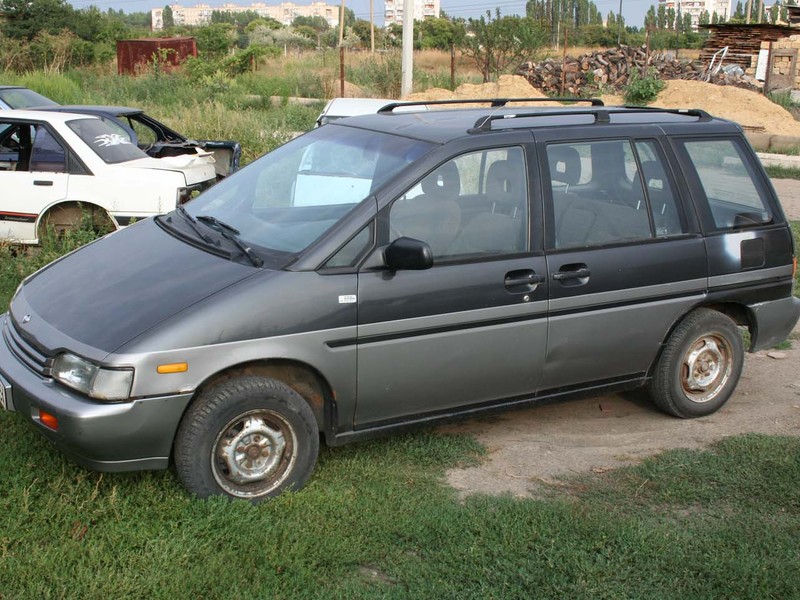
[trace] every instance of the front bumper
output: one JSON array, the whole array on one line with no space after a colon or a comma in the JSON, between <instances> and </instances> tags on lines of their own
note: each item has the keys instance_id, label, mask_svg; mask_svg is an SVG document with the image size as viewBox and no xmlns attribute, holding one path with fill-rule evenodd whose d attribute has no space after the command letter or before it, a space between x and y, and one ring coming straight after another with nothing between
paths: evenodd
<instances>
[{"instance_id":1,"label":"front bumper","mask_svg":"<svg viewBox=\"0 0 800 600\"><path fill-rule=\"evenodd\" d=\"M182 415L191 398L192 393L139 399L123 403L107 404L93 401L60 385L51 379L42 377L23 364L10 349L5 339L0 339L0 386L5 381L11 389L7 397L7 408L19 413L27 420L47 439L78 464L97 471L127 471L167 468L175 434ZM58 430L54 431L42 423L39 416L40 409L58 417ZM8 315L1 315L0 328L4 325Z\"/></svg>"}]
</instances>

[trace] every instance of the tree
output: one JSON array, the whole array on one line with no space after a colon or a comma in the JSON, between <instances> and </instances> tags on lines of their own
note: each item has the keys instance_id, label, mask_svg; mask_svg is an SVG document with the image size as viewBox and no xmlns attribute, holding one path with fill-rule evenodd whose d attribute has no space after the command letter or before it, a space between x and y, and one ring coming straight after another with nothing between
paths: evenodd
<instances>
[{"instance_id":1,"label":"tree","mask_svg":"<svg viewBox=\"0 0 800 600\"><path fill-rule=\"evenodd\" d=\"M708 10L704 10L700 13L698 21L699 25L708 25L710 22L711 17L710 16Z\"/></svg>"},{"instance_id":2,"label":"tree","mask_svg":"<svg viewBox=\"0 0 800 600\"><path fill-rule=\"evenodd\" d=\"M5 18L0 20L2 31L8 38L32 40L41 31L54 34L66 28L71 24L74 11L64 0L0 0L0 13Z\"/></svg>"},{"instance_id":3,"label":"tree","mask_svg":"<svg viewBox=\"0 0 800 600\"><path fill-rule=\"evenodd\" d=\"M545 30L528 17L502 16L497 8L495 18L493 18L488 10L486 16L478 19L469 18L467 28L469 33L464 36L461 42L462 51L466 56L471 57L482 74L484 82L489 82L492 74L498 75L507 69L509 65L521 62L526 58L532 58L545 43L547 36Z\"/></svg>"},{"instance_id":4,"label":"tree","mask_svg":"<svg viewBox=\"0 0 800 600\"><path fill-rule=\"evenodd\" d=\"M296 16L291 23L291 27L299 27L303 26L308 27L320 33L327 31L330 27L328 21L323 17L317 15L313 16Z\"/></svg>"},{"instance_id":5,"label":"tree","mask_svg":"<svg viewBox=\"0 0 800 600\"><path fill-rule=\"evenodd\" d=\"M455 21L445 18L430 18L415 24L415 30L418 34L419 46L422 49L429 49L450 50L452 45L459 45L463 37L466 33L464 23Z\"/></svg>"},{"instance_id":6,"label":"tree","mask_svg":"<svg viewBox=\"0 0 800 600\"><path fill-rule=\"evenodd\" d=\"M173 12L170 6L166 5L162 12L162 25L164 29L168 29L174 27L174 17Z\"/></svg>"},{"instance_id":7,"label":"tree","mask_svg":"<svg viewBox=\"0 0 800 600\"><path fill-rule=\"evenodd\" d=\"M664 4L659 4L657 12L657 28L662 29L666 28L667 20L666 12L666 8Z\"/></svg>"},{"instance_id":8,"label":"tree","mask_svg":"<svg viewBox=\"0 0 800 600\"><path fill-rule=\"evenodd\" d=\"M651 28L655 28L657 25L657 18L655 6L651 5L648 10L645 16L644 23L645 29Z\"/></svg>"},{"instance_id":9,"label":"tree","mask_svg":"<svg viewBox=\"0 0 800 600\"><path fill-rule=\"evenodd\" d=\"M222 23L217 23L202 27L197 28L194 33L197 43L198 52L207 57L218 57L225 54L236 44L237 38L234 29L230 24Z\"/></svg>"}]
</instances>

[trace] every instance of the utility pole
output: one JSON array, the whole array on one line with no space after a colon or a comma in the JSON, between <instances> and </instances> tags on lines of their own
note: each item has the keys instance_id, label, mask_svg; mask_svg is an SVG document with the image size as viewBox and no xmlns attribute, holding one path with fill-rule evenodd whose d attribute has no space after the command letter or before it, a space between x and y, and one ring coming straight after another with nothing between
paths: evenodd
<instances>
[{"instance_id":1,"label":"utility pole","mask_svg":"<svg viewBox=\"0 0 800 600\"><path fill-rule=\"evenodd\" d=\"M746 24L750 24L751 20L752 4L752 0L747 0L746 9Z\"/></svg>"},{"instance_id":2,"label":"utility pole","mask_svg":"<svg viewBox=\"0 0 800 600\"><path fill-rule=\"evenodd\" d=\"M374 0L370 0L370 5L369 3L370 11L370 43L371 53L374 54L375 48L375 37L374 14Z\"/></svg>"},{"instance_id":3,"label":"utility pole","mask_svg":"<svg viewBox=\"0 0 800 600\"><path fill-rule=\"evenodd\" d=\"M344 54L345 51L343 42L344 40L344 34L345 0L341 0L341 4L340 13L339 34L340 69L340 97L345 98L345 85Z\"/></svg>"},{"instance_id":4,"label":"utility pole","mask_svg":"<svg viewBox=\"0 0 800 600\"><path fill-rule=\"evenodd\" d=\"M622 0L619 0L618 21L618 47L621 47L621 43L622 21Z\"/></svg>"},{"instance_id":5,"label":"utility pole","mask_svg":"<svg viewBox=\"0 0 800 600\"><path fill-rule=\"evenodd\" d=\"M414 0L403 0L403 12L402 50L401 71L402 75L401 82L401 98L405 98L412 93L413 85L413 46Z\"/></svg>"}]
</instances>

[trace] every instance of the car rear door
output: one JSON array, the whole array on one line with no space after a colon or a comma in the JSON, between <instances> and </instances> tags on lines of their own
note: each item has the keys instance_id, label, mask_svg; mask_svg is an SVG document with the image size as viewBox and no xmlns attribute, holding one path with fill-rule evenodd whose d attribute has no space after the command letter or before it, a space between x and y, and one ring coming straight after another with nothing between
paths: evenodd
<instances>
[{"instance_id":1,"label":"car rear door","mask_svg":"<svg viewBox=\"0 0 800 600\"><path fill-rule=\"evenodd\" d=\"M465 151L454 157L430 161L434 168L397 196L380 212L384 243L400 237L418 238L431 246L435 260L431 269L388 271L384 268L364 268L359 274L358 299L358 377L355 425L357 429L463 410L470 407L531 397L538 386L544 362L547 332L547 292L546 265L541 246L538 178L529 178L528 167L533 161L530 144L510 144Z\"/></svg>"},{"instance_id":2,"label":"car rear door","mask_svg":"<svg viewBox=\"0 0 800 600\"><path fill-rule=\"evenodd\" d=\"M706 249L694 215L684 208L685 188L673 174L674 159L658 130L648 132L645 126L632 127L595 125L588 137L584 127L578 140L567 130L536 134L543 172L550 174L545 186L547 266L550 282L547 357L540 389L543 394L557 390L586 387L593 382L634 380L645 376L670 328L706 293L707 280Z\"/></svg>"}]
</instances>

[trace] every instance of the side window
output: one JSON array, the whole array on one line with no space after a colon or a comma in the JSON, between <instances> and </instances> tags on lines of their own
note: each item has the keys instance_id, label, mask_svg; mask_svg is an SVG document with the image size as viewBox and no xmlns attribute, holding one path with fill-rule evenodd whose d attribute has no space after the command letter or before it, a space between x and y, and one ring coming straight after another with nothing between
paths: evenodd
<instances>
[{"instance_id":1,"label":"side window","mask_svg":"<svg viewBox=\"0 0 800 600\"><path fill-rule=\"evenodd\" d=\"M35 129L35 133L30 162L30 170L42 172L66 172L66 154L64 149L61 145L44 126L38 125Z\"/></svg>"},{"instance_id":2,"label":"side window","mask_svg":"<svg viewBox=\"0 0 800 600\"><path fill-rule=\"evenodd\" d=\"M390 209L389 220L392 240L404 236L426 241L431 247L435 261L465 259L507 255L526 251L528 247L528 193L527 170L523 148L512 147L474 152L459 156L441 165L396 200Z\"/></svg>"},{"instance_id":3,"label":"side window","mask_svg":"<svg viewBox=\"0 0 800 600\"><path fill-rule=\"evenodd\" d=\"M678 202L665 167L666 163L661 150L654 141L638 141L635 145L638 154L642 177L652 211L656 237L660 237L681 234L683 230Z\"/></svg>"},{"instance_id":4,"label":"side window","mask_svg":"<svg viewBox=\"0 0 800 600\"><path fill-rule=\"evenodd\" d=\"M745 156L739 143L729 139L683 141L682 144L693 167L705 195L705 201L716 229L740 229L765 224L772 221L773 215L763 193L754 181L755 172L750 162Z\"/></svg>"},{"instance_id":5,"label":"side window","mask_svg":"<svg viewBox=\"0 0 800 600\"><path fill-rule=\"evenodd\" d=\"M138 139L138 146L143 149L148 148L158 141L157 133L149 127L141 123L134 119L128 118L129 125L134 131ZM125 137L129 137L127 133Z\"/></svg>"},{"instance_id":6,"label":"side window","mask_svg":"<svg viewBox=\"0 0 800 600\"><path fill-rule=\"evenodd\" d=\"M371 225L364 228L342 247L325 263L324 268L340 268L353 267L363 255L372 246L372 227Z\"/></svg>"},{"instance_id":7,"label":"side window","mask_svg":"<svg viewBox=\"0 0 800 600\"><path fill-rule=\"evenodd\" d=\"M29 171L33 139L35 131L33 126L26 124L8 123L1 126L2 132L0 134L0 162L2 162L1 170L16 171Z\"/></svg>"},{"instance_id":8,"label":"side window","mask_svg":"<svg viewBox=\"0 0 800 600\"><path fill-rule=\"evenodd\" d=\"M648 239L652 237L648 207L631 143L627 140L602 140L598 141L548 145L547 149L554 213L554 240L556 248L570 248Z\"/></svg>"}]
</instances>

